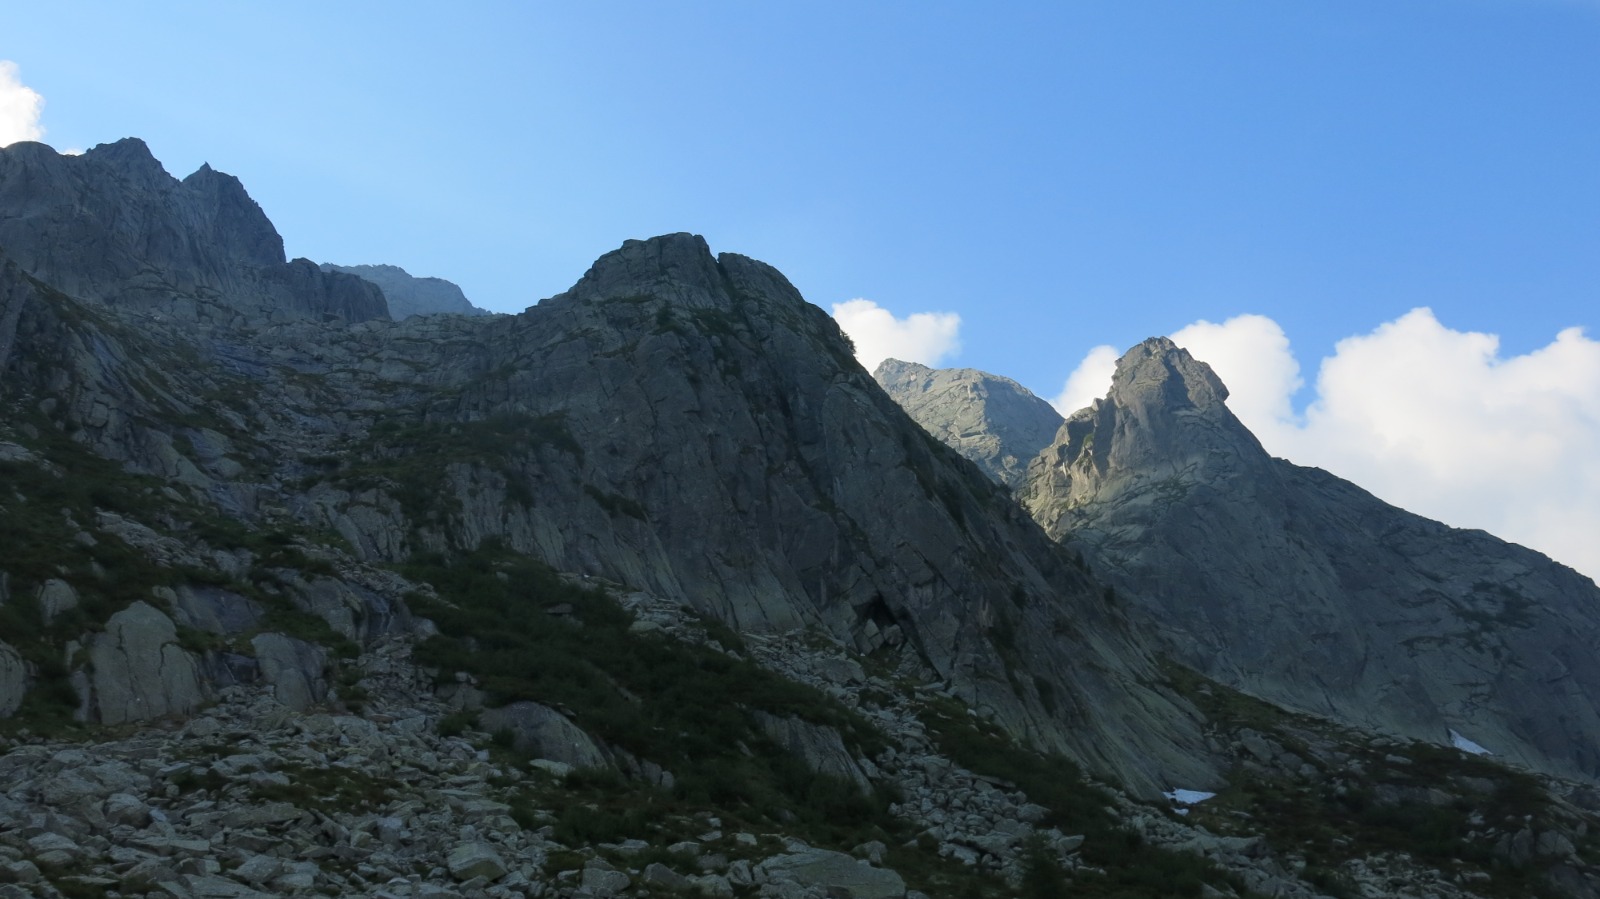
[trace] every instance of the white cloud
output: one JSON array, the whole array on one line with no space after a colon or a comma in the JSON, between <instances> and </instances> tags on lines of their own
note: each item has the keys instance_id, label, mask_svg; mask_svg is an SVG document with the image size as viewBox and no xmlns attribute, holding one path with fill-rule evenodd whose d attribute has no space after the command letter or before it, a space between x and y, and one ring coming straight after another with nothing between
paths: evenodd
<instances>
[{"instance_id":1,"label":"white cloud","mask_svg":"<svg viewBox=\"0 0 1600 899\"><path fill-rule=\"evenodd\" d=\"M0 148L21 141L34 141L43 139L44 130L39 123L44 101L41 95L22 83L17 65L10 61L0 60Z\"/></svg>"},{"instance_id":2,"label":"white cloud","mask_svg":"<svg viewBox=\"0 0 1600 899\"><path fill-rule=\"evenodd\" d=\"M1390 503L1458 527L1479 528L1540 551L1600 581L1600 343L1574 327L1560 332L1548 345L1523 355L1502 357L1496 335L1450 330L1428 308L1418 308L1367 333L1339 341L1333 354L1321 361L1311 401L1301 416L1292 412L1292 397L1301 385L1300 367L1280 326L1261 315L1244 315L1217 324L1201 321L1174 332L1173 340L1213 367L1230 391L1229 406L1273 454L1347 478ZM1095 347L1078 367L1056 405L1064 411L1083 406L1082 395L1103 396L1110 379L1103 347Z\"/></svg>"},{"instance_id":3,"label":"white cloud","mask_svg":"<svg viewBox=\"0 0 1600 899\"><path fill-rule=\"evenodd\" d=\"M960 318L956 313L934 312L915 313L901 320L872 301L860 298L833 305L833 316L855 345L857 359L869 371L873 370L887 357L934 366L960 350L959 336Z\"/></svg>"},{"instance_id":4,"label":"white cloud","mask_svg":"<svg viewBox=\"0 0 1600 899\"><path fill-rule=\"evenodd\" d=\"M1292 415L1291 398L1303 384L1298 363L1290 350L1288 338L1274 320L1261 315L1247 314L1231 318L1220 324L1200 320L1173 333L1170 338L1198 359L1208 362L1229 389L1228 407L1254 429L1256 424L1290 419Z\"/></svg>"},{"instance_id":5,"label":"white cloud","mask_svg":"<svg viewBox=\"0 0 1600 899\"><path fill-rule=\"evenodd\" d=\"M1100 345L1091 349L1066 381L1060 394L1052 401L1052 405L1064 416L1070 416L1073 412L1086 407L1095 399L1103 398L1109 390L1120 353L1111 345Z\"/></svg>"}]
</instances>

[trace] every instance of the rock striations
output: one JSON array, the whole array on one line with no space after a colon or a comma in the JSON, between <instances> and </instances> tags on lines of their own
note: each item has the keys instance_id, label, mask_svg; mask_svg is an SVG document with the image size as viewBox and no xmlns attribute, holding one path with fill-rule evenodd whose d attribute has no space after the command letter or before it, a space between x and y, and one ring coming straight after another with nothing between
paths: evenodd
<instances>
[{"instance_id":1,"label":"rock striations","mask_svg":"<svg viewBox=\"0 0 1600 899\"><path fill-rule=\"evenodd\" d=\"M900 406L927 431L975 463L993 479L1015 490L1025 485L1029 464L1053 439L1063 420L1052 406L1012 380L970 369L933 369L916 364L887 358L874 373L874 377Z\"/></svg>"}]
</instances>

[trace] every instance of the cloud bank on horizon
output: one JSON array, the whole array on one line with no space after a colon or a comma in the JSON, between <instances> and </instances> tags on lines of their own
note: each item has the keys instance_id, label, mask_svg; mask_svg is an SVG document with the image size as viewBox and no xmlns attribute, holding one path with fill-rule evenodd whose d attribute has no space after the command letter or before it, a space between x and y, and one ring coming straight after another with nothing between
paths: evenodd
<instances>
[{"instance_id":1,"label":"cloud bank on horizon","mask_svg":"<svg viewBox=\"0 0 1600 899\"><path fill-rule=\"evenodd\" d=\"M21 141L36 141L42 139L45 132L40 123L44 100L40 94L21 82L19 67L13 62L0 59L0 148Z\"/></svg>"},{"instance_id":2,"label":"cloud bank on horizon","mask_svg":"<svg viewBox=\"0 0 1600 899\"><path fill-rule=\"evenodd\" d=\"M1270 452L1296 463L1324 468L1403 508L1458 527L1479 528L1540 551L1600 581L1600 343L1576 328L1563 329L1550 344L1520 356L1501 357L1497 335L1449 329L1424 306L1366 333L1337 342L1334 353L1320 362L1311 400L1301 415L1293 412L1293 398L1304 382L1288 339L1276 322L1262 315L1240 315L1219 324L1201 320L1171 334L1172 339L1213 368L1231 391L1227 404ZM1090 350L1053 402L1066 415L1107 393L1118 352L1107 345Z\"/></svg>"},{"instance_id":3,"label":"cloud bank on horizon","mask_svg":"<svg viewBox=\"0 0 1600 899\"><path fill-rule=\"evenodd\" d=\"M832 305L833 316L854 345L858 361L871 372L887 357L935 367L959 351L959 314L944 312L921 312L898 318L872 301L858 298Z\"/></svg>"}]
</instances>

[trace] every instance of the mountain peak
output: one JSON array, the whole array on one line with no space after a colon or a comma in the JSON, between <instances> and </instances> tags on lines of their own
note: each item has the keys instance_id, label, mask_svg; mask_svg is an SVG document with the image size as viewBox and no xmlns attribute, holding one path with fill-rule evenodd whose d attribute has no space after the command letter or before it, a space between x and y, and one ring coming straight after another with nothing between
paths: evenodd
<instances>
[{"instance_id":1,"label":"mountain peak","mask_svg":"<svg viewBox=\"0 0 1600 899\"><path fill-rule=\"evenodd\" d=\"M106 165L151 184L163 184L173 180L142 139L134 137L127 137L111 143L96 145L83 154L83 159Z\"/></svg>"},{"instance_id":2,"label":"mountain peak","mask_svg":"<svg viewBox=\"0 0 1600 899\"><path fill-rule=\"evenodd\" d=\"M704 237L682 231L642 240L633 239L599 258L570 290L540 303L546 306L628 299L649 296L678 307L701 309L726 309L740 301L753 299L782 306L804 307L808 305L789 281L771 265L734 253L713 255Z\"/></svg>"},{"instance_id":3,"label":"mountain peak","mask_svg":"<svg viewBox=\"0 0 1600 899\"><path fill-rule=\"evenodd\" d=\"M1166 337L1151 337L1127 351L1118 361L1109 397L1117 398L1121 405L1143 405L1153 401L1172 409L1192 408L1206 410L1222 407L1230 392L1209 365L1194 358L1189 352Z\"/></svg>"},{"instance_id":4,"label":"mountain peak","mask_svg":"<svg viewBox=\"0 0 1600 899\"><path fill-rule=\"evenodd\" d=\"M391 316L397 320L416 315L428 315L444 313L471 315L488 315L487 311L474 306L467 298L459 286L441 278L413 276L401 267L387 264L367 265L340 265L324 263L319 267L326 272L339 272L356 276L379 287L387 299Z\"/></svg>"},{"instance_id":5,"label":"mountain peak","mask_svg":"<svg viewBox=\"0 0 1600 899\"><path fill-rule=\"evenodd\" d=\"M972 369L935 369L913 362L885 358L872 376L924 429L972 461L997 482L1019 489L1025 482L1029 462L1052 441L1063 420L1053 407L1013 380Z\"/></svg>"},{"instance_id":6,"label":"mountain peak","mask_svg":"<svg viewBox=\"0 0 1600 899\"><path fill-rule=\"evenodd\" d=\"M571 289L551 301L557 302L612 299L636 294L646 290L688 305L702 306L718 304L715 299L724 289L723 277L705 239L699 235L681 232L641 240L633 239L625 241L622 246L600 257Z\"/></svg>"}]
</instances>

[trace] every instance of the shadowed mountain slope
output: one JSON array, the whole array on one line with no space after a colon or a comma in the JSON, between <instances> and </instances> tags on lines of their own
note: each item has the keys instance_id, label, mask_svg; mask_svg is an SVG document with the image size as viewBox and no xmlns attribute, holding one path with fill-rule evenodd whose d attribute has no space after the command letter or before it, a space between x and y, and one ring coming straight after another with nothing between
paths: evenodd
<instances>
[{"instance_id":1,"label":"shadowed mountain slope","mask_svg":"<svg viewBox=\"0 0 1600 899\"><path fill-rule=\"evenodd\" d=\"M0 245L22 269L72 296L194 320L229 321L243 317L257 322L301 318L360 321L389 315L380 290L356 277L323 272L307 260L285 261L282 238L237 179L204 165L181 182L168 174L141 140L128 138L93 148L79 156L60 155L44 144L23 142L0 149Z\"/></svg>"}]
</instances>

